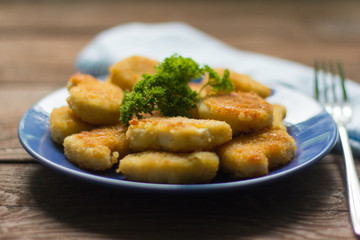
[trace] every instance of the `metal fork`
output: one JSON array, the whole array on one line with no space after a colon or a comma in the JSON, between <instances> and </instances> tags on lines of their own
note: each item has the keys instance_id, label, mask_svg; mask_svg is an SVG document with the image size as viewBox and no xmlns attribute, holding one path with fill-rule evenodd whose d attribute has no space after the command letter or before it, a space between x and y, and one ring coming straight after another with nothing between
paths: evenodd
<instances>
[{"instance_id":1,"label":"metal fork","mask_svg":"<svg viewBox=\"0 0 360 240\"><path fill-rule=\"evenodd\" d=\"M343 68L341 62L337 62L337 72L334 62L329 62L327 65L323 60L319 65L319 61L315 61L315 98L324 105L326 110L331 114L337 126L344 154L345 168L350 216L354 232L358 236L360 236L360 187L359 178L355 166L347 132L345 125L350 122L352 115L352 110L350 106L345 85L345 80ZM339 91L339 85L342 86ZM320 88L320 80L322 84ZM319 90L322 86L323 90ZM338 96L342 94L342 98Z\"/></svg>"}]
</instances>

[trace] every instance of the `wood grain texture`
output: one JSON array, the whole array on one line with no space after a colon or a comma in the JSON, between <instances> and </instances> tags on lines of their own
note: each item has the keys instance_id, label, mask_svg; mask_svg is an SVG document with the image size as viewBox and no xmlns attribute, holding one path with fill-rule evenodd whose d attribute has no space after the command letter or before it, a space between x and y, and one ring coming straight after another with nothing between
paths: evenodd
<instances>
[{"instance_id":1,"label":"wood grain texture","mask_svg":"<svg viewBox=\"0 0 360 240\"><path fill-rule=\"evenodd\" d=\"M237 1L233 0L215 1L190 0L186 1L0 1L0 236L0 240L30 239L216 239L355 239L350 226L343 172L343 160L341 155L331 153L318 163L302 172L278 182L247 190L194 195L180 194L162 194L105 188L64 176L38 164L26 152L18 141L17 130L21 116L42 97L63 86L70 75L76 71L74 64L78 53L99 32L115 25L135 21L148 22L183 21L205 32L238 49L266 54L299 62L311 66L315 57L334 58L343 60L347 76L360 83L360 4L359 0L331 1ZM357 158L356 166L360 172L360 164Z\"/></svg>"},{"instance_id":2,"label":"wood grain texture","mask_svg":"<svg viewBox=\"0 0 360 240\"><path fill-rule=\"evenodd\" d=\"M54 1L48 4L41 2L30 2L11 4L2 4L0 11L0 51L4 54L0 54L0 83L32 81L42 83L52 81L59 85L74 71L74 62L79 51L89 41L100 31L118 24L135 21L150 22L173 21L184 21L237 48L244 50L257 52L300 62L312 66L314 58L320 57L329 58L337 58L343 60L346 67L347 76L360 82L359 56L353 53L360 52L359 40L360 36L358 10L360 6L359 1L319 1L315 2L309 1L273 1L270 5L265 1L196 1L104 1L98 2ZM37 71L37 75L31 73Z\"/></svg>"},{"instance_id":3,"label":"wood grain texture","mask_svg":"<svg viewBox=\"0 0 360 240\"><path fill-rule=\"evenodd\" d=\"M26 161L34 161L32 157L30 157L22 147L18 139L17 129L18 129L19 122L22 116L29 108L43 97L50 92L55 90L56 88L47 86L39 85L26 86L26 84L20 84L16 87L4 86L0 87L0 156L0 162L15 161L19 162Z\"/></svg>"},{"instance_id":4,"label":"wood grain texture","mask_svg":"<svg viewBox=\"0 0 360 240\"><path fill-rule=\"evenodd\" d=\"M31 239L67 239L72 238L97 239L143 239L145 235L150 239L235 239L240 236L244 239L327 239L338 237L344 239L352 239L342 181L334 159L329 157L323 160L323 164L318 164L286 180L248 190L213 194L178 195L143 193L101 187L63 176L37 164L3 164L0 169L0 174L4 180L0 184L1 193L0 198L2 204L0 210L0 233L4 239L17 239L21 233ZM316 183L304 179L316 179Z\"/></svg>"}]
</instances>

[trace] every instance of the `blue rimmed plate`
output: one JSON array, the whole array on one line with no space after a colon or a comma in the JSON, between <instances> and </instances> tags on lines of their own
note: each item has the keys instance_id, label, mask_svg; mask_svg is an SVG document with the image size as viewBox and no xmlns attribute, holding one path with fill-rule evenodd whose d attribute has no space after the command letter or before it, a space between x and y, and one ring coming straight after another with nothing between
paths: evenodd
<instances>
[{"instance_id":1,"label":"blue rimmed plate","mask_svg":"<svg viewBox=\"0 0 360 240\"><path fill-rule=\"evenodd\" d=\"M213 182L205 184L189 184L185 185L177 184L162 184L144 183L128 181L121 174L117 174L114 169L98 173L84 171L68 161L64 155L62 146L57 145L52 141L49 130L49 116L53 108L66 105L66 99L68 95L66 88L63 88L50 94L31 107L24 115L19 124L18 133L20 141L27 152L42 164L64 174L91 182L109 186L139 190L161 191L174 192L188 192L195 191L199 192L235 189L250 187L285 177L295 173L307 167L321 159L332 149L336 142L337 138L337 128L331 116L318 105L316 101L298 92L282 86L272 86L273 92L272 96L267 99L270 103L279 103L285 106L288 110L286 120L288 127L288 131L294 138L297 144L297 148L295 159L285 166L276 170L272 171L266 176L245 180L236 180L219 176Z\"/></svg>"}]
</instances>

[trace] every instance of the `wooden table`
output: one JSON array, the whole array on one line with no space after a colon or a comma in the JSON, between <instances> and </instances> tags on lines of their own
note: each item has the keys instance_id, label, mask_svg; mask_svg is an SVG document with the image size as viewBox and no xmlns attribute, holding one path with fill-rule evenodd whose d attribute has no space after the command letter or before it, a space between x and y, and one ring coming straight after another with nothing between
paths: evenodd
<instances>
[{"instance_id":1,"label":"wooden table","mask_svg":"<svg viewBox=\"0 0 360 240\"><path fill-rule=\"evenodd\" d=\"M17 129L20 118L30 106L49 93L63 86L71 74L75 72L74 63L78 53L98 32L118 24L135 21L151 22L174 21L184 21L239 49L262 53L303 63L311 66L315 57L340 58L344 63L347 76L360 83L360 1L354 1L244 1L192 1L58 1L0 2L0 239L222 239L355 239L350 225L344 179L342 156L332 153L313 166L285 180L247 190L211 194L179 195L140 193L118 189L109 189L76 180L55 172L39 164L24 151L17 137Z\"/></svg>"}]
</instances>

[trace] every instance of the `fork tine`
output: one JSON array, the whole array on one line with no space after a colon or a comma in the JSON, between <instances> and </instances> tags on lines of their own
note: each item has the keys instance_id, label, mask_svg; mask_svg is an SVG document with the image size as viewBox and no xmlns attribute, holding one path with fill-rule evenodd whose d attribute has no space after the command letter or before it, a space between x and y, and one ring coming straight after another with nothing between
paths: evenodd
<instances>
[{"instance_id":1,"label":"fork tine","mask_svg":"<svg viewBox=\"0 0 360 240\"><path fill-rule=\"evenodd\" d=\"M343 69L342 64L339 60L338 62L338 70L340 79L341 87L343 95L343 101L342 112L345 118L349 121L352 117L352 108L350 104L350 102L348 98L347 91L345 85L345 77Z\"/></svg>"},{"instance_id":2,"label":"fork tine","mask_svg":"<svg viewBox=\"0 0 360 240\"><path fill-rule=\"evenodd\" d=\"M314 61L315 77L315 99L318 100L319 100L319 65L317 60Z\"/></svg>"},{"instance_id":3,"label":"fork tine","mask_svg":"<svg viewBox=\"0 0 360 240\"><path fill-rule=\"evenodd\" d=\"M329 62L331 77L332 91L333 97L333 101L335 105L336 103L337 105L338 101L336 90L336 74L334 64L334 62L332 61Z\"/></svg>"},{"instance_id":4,"label":"fork tine","mask_svg":"<svg viewBox=\"0 0 360 240\"><path fill-rule=\"evenodd\" d=\"M338 70L341 81L342 90L343 94L343 98L345 102L348 102L348 98L347 93L345 86L345 77L343 69L342 64L339 60L337 63L338 66Z\"/></svg>"},{"instance_id":5,"label":"fork tine","mask_svg":"<svg viewBox=\"0 0 360 240\"><path fill-rule=\"evenodd\" d=\"M331 113L334 105L339 105L341 106L349 104L348 99L347 91L345 85L345 79L344 72L341 61L336 62L314 59L315 81L315 87L314 96L316 100L324 104L326 109ZM340 86L341 84L341 93L337 90ZM342 92L342 100L338 97ZM322 92L322 94L319 93Z\"/></svg>"},{"instance_id":6,"label":"fork tine","mask_svg":"<svg viewBox=\"0 0 360 240\"><path fill-rule=\"evenodd\" d=\"M328 71L326 63L323 59L321 63L322 71L322 80L324 87L323 85L324 99L326 104L330 103L329 102L328 95L328 88L327 79Z\"/></svg>"}]
</instances>

